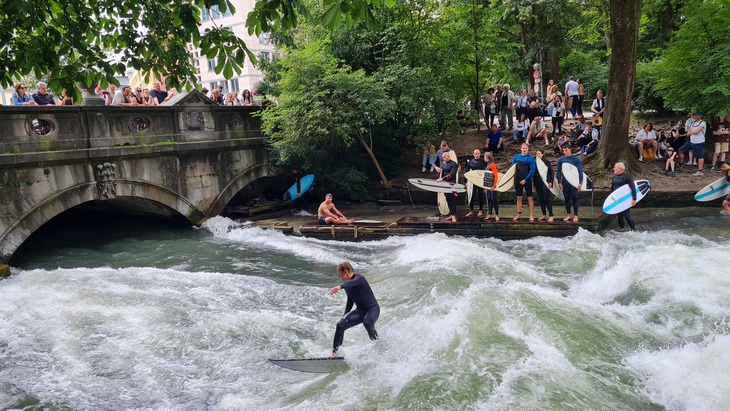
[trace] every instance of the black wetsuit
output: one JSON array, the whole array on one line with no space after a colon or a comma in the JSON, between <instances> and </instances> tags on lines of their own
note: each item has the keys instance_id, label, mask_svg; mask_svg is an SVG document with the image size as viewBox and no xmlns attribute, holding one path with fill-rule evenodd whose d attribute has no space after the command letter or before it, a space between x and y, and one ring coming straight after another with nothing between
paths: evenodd
<instances>
[{"instance_id":1,"label":"black wetsuit","mask_svg":"<svg viewBox=\"0 0 730 411\"><path fill-rule=\"evenodd\" d=\"M479 211L483 210L484 202L484 189L474 184L472 188L472 193L471 200L469 204L470 211L473 211L476 198L478 197L479 205ZM486 170L486 162L481 158L476 159L472 158L466 162L465 172L473 170Z\"/></svg>"},{"instance_id":2,"label":"black wetsuit","mask_svg":"<svg viewBox=\"0 0 730 411\"><path fill-rule=\"evenodd\" d=\"M548 212L550 217L554 217L552 207L551 196L552 194L550 190L545 184L541 176L537 171L534 175L534 182L540 205L543 217ZM543 158L543 159L535 158L535 161L543 161L547 167L547 173L546 180L549 182L553 182L554 177L551 163Z\"/></svg>"},{"instance_id":3,"label":"black wetsuit","mask_svg":"<svg viewBox=\"0 0 730 411\"><path fill-rule=\"evenodd\" d=\"M631 190L633 200L637 200L636 188L635 184L632 178L623 172L622 174L612 176L612 182L611 191L615 190L626 184L628 184ZM635 225L633 220L630 214L630 206L629 208L617 214L618 220L619 228L624 229L624 218L632 231L635 230Z\"/></svg>"},{"instance_id":4,"label":"black wetsuit","mask_svg":"<svg viewBox=\"0 0 730 411\"><path fill-rule=\"evenodd\" d=\"M454 184L456 183L456 177L458 170L458 164L453 160L455 159L451 159L447 162L442 161L441 167L442 169L441 177L443 181L448 182ZM445 195L449 209L449 216L455 216L456 206L456 200L455 196L453 192L448 192L450 193L445 193Z\"/></svg>"},{"instance_id":5,"label":"black wetsuit","mask_svg":"<svg viewBox=\"0 0 730 411\"><path fill-rule=\"evenodd\" d=\"M344 282L340 287L347 293L347 301L343 318L337 324L333 344L333 352L336 352L342 344L345 330L359 324L363 324L371 340L378 340L378 335L374 325L378 318L380 313L380 308L369 284L363 275L354 274L350 280ZM351 311L354 304L356 309Z\"/></svg>"}]
</instances>

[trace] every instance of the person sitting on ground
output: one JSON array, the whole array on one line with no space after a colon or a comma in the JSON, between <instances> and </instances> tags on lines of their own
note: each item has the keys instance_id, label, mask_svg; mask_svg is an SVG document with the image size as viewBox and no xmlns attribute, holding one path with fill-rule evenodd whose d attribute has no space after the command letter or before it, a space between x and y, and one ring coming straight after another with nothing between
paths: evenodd
<instances>
[{"instance_id":1,"label":"person sitting on ground","mask_svg":"<svg viewBox=\"0 0 730 411\"><path fill-rule=\"evenodd\" d=\"M730 216L730 192L723 201L722 206L721 214L725 216ZM723 173L725 178L728 183L730 183L730 164L723 162L720 166L720 172Z\"/></svg>"},{"instance_id":2,"label":"person sitting on ground","mask_svg":"<svg viewBox=\"0 0 730 411\"><path fill-rule=\"evenodd\" d=\"M121 90L117 91L112 101L112 106L133 106L137 105L136 102L131 96L132 92L131 91L131 87L128 85L123 85Z\"/></svg>"},{"instance_id":3,"label":"person sitting on ground","mask_svg":"<svg viewBox=\"0 0 730 411\"><path fill-rule=\"evenodd\" d=\"M581 137L584 132L586 127L586 123L584 115L578 115L577 121L574 125L569 131L570 132L569 137L573 146L577 146L577 140Z\"/></svg>"},{"instance_id":4,"label":"person sitting on ground","mask_svg":"<svg viewBox=\"0 0 730 411\"><path fill-rule=\"evenodd\" d=\"M676 177L675 170L675 159L677 154L674 149L674 148L670 146L667 149L664 174L667 175L671 172L672 177Z\"/></svg>"},{"instance_id":5,"label":"person sitting on ground","mask_svg":"<svg viewBox=\"0 0 730 411\"><path fill-rule=\"evenodd\" d=\"M588 144L591 141L599 138L599 132L594 128L593 123L587 122L585 128L583 132L575 142L575 146L581 147Z\"/></svg>"},{"instance_id":6,"label":"person sitting on ground","mask_svg":"<svg viewBox=\"0 0 730 411\"><path fill-rule=\"evenodd\" d=\"M529 155L529 145L525 143L521 145L521 152L513 157L512 165L516 165L515 178L515 188L517 199L516 206L517 210L517 214L512 221L517 221L521 220L523 191L527 197L530 214L529 221L534 223L534 202L532 188L532 178L536 170L536 164L534 158Z\"/></svg>"},{"instance_id":7,"label":"person sitting on ground","mask_svg":"<svg viewBox=\"0 0 730 411\"><path fill-rule=\"evenodd\" d=\"M484 189L476 185L473 185L471 199L469 206L470 211L466 215L466 217L471 217L475 214L473 212L476 200L479 202L479 209L476 217L481 217L483 213L484 199ZM481 152L478 148L473 151L473 158L466 161L465 172L473 170L485 170L487 166L486 162L482 157Z\"/></svg>"},{"instance_id":8,"label":"person sitting on ground","mask_svg":"<svg viewBox=\"0 0 730 411\"><path fill-rule=\"evenodd\" d=\"M516 142L525 142L527 138L528 133L530 124L526 117L524 112L518 115L519 118L515 124L515 127L513 133L513 140Z\"/></svg>"},{"instance_id":9,"label":"person sitting on ground","mask_svg":"<svg viewBox=\"0 0 730 411\"><path fill-rule=\"evenodd\" d=\"M698 166L698 171L693 174L693 176L701 176L705 173L703 172L704 162L704 152L706 125L705 121L701 120L702 113L697 111L692 114L692 117L684 124L690 139L691 140L678 149L680 163L683 163L685 153L690 151L690 161L684 165L694 165L692 159L692 153Z\"/></svg>"},{"instance_id":10,"label":"person sitting on ground","mask_svg":"<svg viewBox=\"0 0 730 411\"><path fill-rule=\"evenodd\" d=\"M681 120L679 120L676 126L673 127L670 132L670 137L668 137L667 141L674 149L676 153L680 147L686 143L688 137L686 134L686 130Z\"/></svg>"},{"instance_id":11,"label":"person sitting on ground","mask_svg":"<svg viewBox=\"0 0 730 411\"><path fill-rule=\"evenodd\" d=\"M568 140L567 136L564 130L561 130L558 134L558 138L555 143L555 147L554 147L553 151L556 156L558 156L562 154L564 148L566 147L570 149L570 144Z\"/></svg>"},{"instance_id":12,"label":"person sitting on ground","mask_svg":"<svg viewBox=\"0 0 730 411\"><path fill-rule=\"evenodd\" d=\"M636 136L634 145L638 147L639 159L640 163L644 160L643 155L643 151L646 147L650 147L654 150L655 156L658 160L662 158L659 151L659 145L657 139L656 133L653 129L653 123L647 122L639 132L638 132Z\"/></svg>"},{"instance_id":13,"label":"person sitting on ground","mask_svg":"<svg viewBox=\"0 0 730 411\"><path fill-rule=\"evenodd\" d=\"M325 201L321 203L318 209L318 221L320 225L337 224L344 224L351 225L354 221L354 219L348 219L337 209L333 203L333 199L332 194L328 193L325 197Z\"/></svg>"},{"instance_id":14,"label":"person sitting on ground","mask_svg":"<svg viewBox=\"0 0 730 411\"><path fill-rule=\"evenodd\" d=\"M590 136L590 140L585 143L581 148L579 155L587 155L593 152L598 146L600 139L600 135L598 131L594 128L592 123L587 123L586 129L584 133L585 138L587 139L587 136Z\"/></svg>"},{"instance_id":15,"label":"person sitting on ground","mask_svg":"<svg viewBox=\"0 0 730 411\"><path fill-rule=\"evenodd\" d=\"M36 104L40 106L45 105L56 105L55 101L52 95L47 92L47 84L44 82L37 82L37 92L32 95L32 97Z\"/></svg>"},{"instance_id":16,"label":"person sitting on ground","mask_svg":"<svg viewBox=\"0 0 730 411\"><path fill-rule=\"evenodd\" d=\"M711 171L721 171L715 166L719 157L721 163L726 162L726 155L730 147L730 120L723 116L722 117L717 118L712 127L714 139L714 153L713 155Z\"/></svg>"},{"instance_id":17,"label":"person sitting on ground","mask_svg":"<svg viewBox=\"0 0 730 411\"><path fill-rule=\"evenodd\" d=\"M426 168L430 163L430 171L433 172L434 170L434 162L436 155L435 147L433 145L430 141L427 141L423 149L422 168L422 172L426 172Z\"/></svg>"},{"instance_id":18,"label":"person sitting on ground","mask_svg":"<svg viewBox=\"0 0 730 411\"><path fill-rule=\"evenodd\" d=\"M67 91L64 87L64 89L62 89L61 97L59 99L58 105L63 106L72 106L73 104L73 98L72 98L67 95Z\"/></svg>"},{"instance_id":19,"label":"person sitting on ground","mask_svg":"<svg viewBox=\"0 0 730 411\"><path fill-rule=\"evenodd\" d=\"M503 147L503 136L502 131L498 129L497 123L491 125L491 129L487 135L485 151L495 153L500 151Z\"/></svg>"},{"instance_id":20,"label":"person sitting on ground","mask_svg":"<svg viewBox=\"0 0 730 411\"><path fill-rule=\"evenodd\" d=\"M534 139L543 139L546 145L549 145L547 134L547 128L541 117L535 117L530 126L527 137L527 145L534 143Z\"/></svg>"},{"instance_id":21,"label":"person sitting on ground","mask_svg":"<svg viewBox=\"0 0 730 411\"><path fill-rule=\"evenodd\" d=\"M456 117L456 122L458 127L461 134L464 134L467 128L467 121L466 117L463 112L463 110L458 110Z\"/></svg>"}]
</instances>

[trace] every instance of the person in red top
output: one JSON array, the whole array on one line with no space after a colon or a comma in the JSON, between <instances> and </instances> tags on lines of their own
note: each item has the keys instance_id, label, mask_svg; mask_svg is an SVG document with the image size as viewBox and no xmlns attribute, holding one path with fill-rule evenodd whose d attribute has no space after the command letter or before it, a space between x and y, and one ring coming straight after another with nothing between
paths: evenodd
<instances>
[{"instance_id":1,"label":"person in red top","mask_svg":"<svg viewBox=\"0 0 730 411\"><path fill-rule=\"evenodd\" d=\"M491 186L486 189L486 194L488 206L488 213L484 221L490 221L492 217L492 210L494 210L495 217L495 221L500 221L499 212L499 206L497 200L497 193L495 189L498 183L498 169L492 153L487 151L484 156L486 163L486 171L490 171L492 173L491 178ZM485 183L489 183L489 175L487 174L485 178ZM485 184L486 186L490 184Z\"/></svg>"}]
</instances>

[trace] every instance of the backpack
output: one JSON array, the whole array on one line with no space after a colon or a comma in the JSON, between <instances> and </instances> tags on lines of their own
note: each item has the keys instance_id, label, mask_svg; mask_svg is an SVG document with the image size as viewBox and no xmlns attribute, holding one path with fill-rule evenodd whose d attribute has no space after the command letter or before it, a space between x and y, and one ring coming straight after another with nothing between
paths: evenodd
<instances>
[{"instance_id":1,"label":"backpack","mask_svg":"<svg viewBox=\"0 0 730 411\"><path fill-rule=\"evenodd\" d=\"M642 156L645 161L649 161L654 159L655 158L655 154L653 148L649 147L646 147L643 149Z\"/></svg>"}]
</instances>

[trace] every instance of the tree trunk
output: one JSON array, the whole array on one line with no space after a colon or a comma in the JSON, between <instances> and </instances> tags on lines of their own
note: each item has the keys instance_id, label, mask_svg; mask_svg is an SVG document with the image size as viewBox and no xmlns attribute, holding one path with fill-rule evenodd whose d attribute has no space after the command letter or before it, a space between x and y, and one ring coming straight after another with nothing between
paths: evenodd
<instances>
[{"instance_id":1,"label":"tree trunk","mask_svg":"<svg viewBox=\"0 0 730 411\"><path fill-rule=\"evenodd\" d=\"M602 27L603 25L604 38L606 45L607 49L611 50L611 31L612 21L610 21L610 17L608 12L604 0L600 0L599 3L603 20ZM619 2L622 4L627 4L631 2L623 0ZM611 3L611 12L614 8Z\"/></svg>"},{"instance_id":2,"label":"tree trunk","mask_svg":"<svg viewBox=\"0 0 730 411\"><path fill-rule=\"evenodd\" d=\"M558 84L560 81L560 77L559 64L560 58L559 51L556 49L552 48L548 50L547 55L548 65L550 73L550 79L554 80L555 84Z\"/></svg>"},{"instance_id":3,"label":"tree trunk","mask_svg":"<svg viewBox=\"0 0 730 411\"><path fill-rule=\"evenodd\" d=\"M641 15L641 0L612 0L610 4L611 30L611 53L606 108L604 119L603 135L601 141L601 151L603 159L603 167L610 168L626 154L628 149L628 135L631 110L630 103L634 88L636 75L636 60L639 24Z\"/></svg>"},{"instance_id":4,"label":"tree trunk","mask_svg":"<svg viewBox=\"0 0 730 411\"><path fill-rule=\"evenodd\" d=\"M361 143L372 160L381 180L381 182L386 189L390 189L392 186L384 174L379 164L379 163L372 150L367 144L364 139L361 132L358 130L358 136Z\"/></svg>"}]
</instances>

